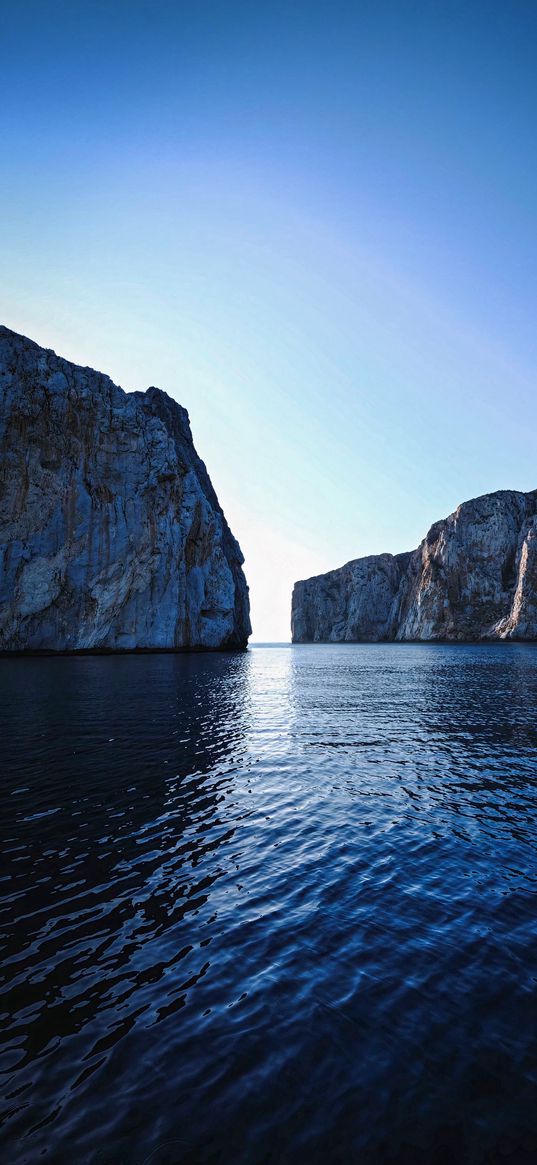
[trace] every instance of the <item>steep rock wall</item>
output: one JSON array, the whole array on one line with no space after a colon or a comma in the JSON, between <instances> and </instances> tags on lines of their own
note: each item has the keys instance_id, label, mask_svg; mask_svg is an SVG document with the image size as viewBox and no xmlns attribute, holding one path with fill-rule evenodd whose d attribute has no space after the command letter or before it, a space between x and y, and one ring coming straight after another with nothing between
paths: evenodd
<instances>
[{"instance_id":1,"label":"steep rock wall","mask_svg":"<svg viewBox=\"0 0 537 1165\"><path fill-rule=\"evenodd\" d=\"M464 503L449 517L434 524L416 551L399 556L379 555L356 560L337 570L295 584L292 602L292 634L294 642L395 641L537 639L537 492L500 491Z\"/></svg>"},{"instance_id":2,"label":"steep rock wall","mask_svg":"<svg viewBox=\"0 0 537 1165\"><path fill-rule=\"evenodd\" d=\"M295 584L292 603L292 636L294 642L331 642L376 641L393 637L394 607L410 554L397 555L384 554L353 560L340 568Z\"/></svg>"},{"instance_id":3,"label":"steep rock wall","mask_svg":"<svg viewBox=\"0 0 537 1165\"><path fill-rule=\"evenodd\" d=\"M103 374L73 364L6 328L0 328L0 650L111 650L205 648L245 648L250 631L248 590L242 569L243 555L227 524L204 465L194 449L187 411L159 389L151 388L145 393L126 393Z\"/></svg>"}]
</instances>

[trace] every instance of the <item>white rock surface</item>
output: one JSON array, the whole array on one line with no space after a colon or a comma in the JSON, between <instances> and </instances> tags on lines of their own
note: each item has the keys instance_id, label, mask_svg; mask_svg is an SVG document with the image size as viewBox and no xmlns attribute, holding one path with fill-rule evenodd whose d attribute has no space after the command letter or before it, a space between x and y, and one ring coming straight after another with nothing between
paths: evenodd
<instances>
[{"instance_id":1,"label":"white rock surface","mask_svg":"<svg viewBox=\"0 0 537 1165\"><path fill-rule=\"evenodd\" d=\"M250 631L248 590L242 569L243 557L225 519L205 467L193 446L187 411L158 388L127 394L103 374L77 366L0 326L0 650L112 650L200 648L245 648Z\"/></svg>"},{"instance_id":2,"label":"white rock surface","mask_svg":"<svg viewBox=\"0 0 537 1165\"><path fill-rule=\"evenodd\" d=\"M537 492L499 491L464 503L450 516L434 525L416 551L402 556L380 555L356 560L335 571L295 584L292 602L292 634L294 642L412 640L457 640L537 639Z\"/></svg>"}]
</instances>

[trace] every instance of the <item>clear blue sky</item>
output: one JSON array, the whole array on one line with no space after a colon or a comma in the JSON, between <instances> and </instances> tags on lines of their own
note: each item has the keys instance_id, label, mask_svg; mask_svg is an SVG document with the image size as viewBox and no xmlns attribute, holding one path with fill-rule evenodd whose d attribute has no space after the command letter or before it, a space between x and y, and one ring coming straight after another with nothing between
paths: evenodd
<instances>
[{"instance_id":1,"label":"clear blue sky","mask_svg":"<svg viewBox=\"0 0 537 1165\"><path fill-rule=\"evenodd\" d=\"M399 0L263 3L38 2L2 6L0 84L2 268L2 321L70 358L106 371L126 389L162 386L189 409L195 440L245 554L255 639L287 639L291 582L363 554L413 548L431 523L466 498L498 488L537 488L537 6L533 0Z\"/></svg>"}]
</instances>

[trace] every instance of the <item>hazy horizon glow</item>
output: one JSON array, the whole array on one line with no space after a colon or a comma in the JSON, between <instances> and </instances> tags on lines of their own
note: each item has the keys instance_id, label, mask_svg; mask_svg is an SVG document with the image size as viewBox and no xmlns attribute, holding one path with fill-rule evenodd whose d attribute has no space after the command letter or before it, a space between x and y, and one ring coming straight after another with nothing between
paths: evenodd
<instances>
[{"instance_id":1,"label":"hazy horizon glow","mask_svg":"<svg viewBox=\"0 0 537 1165\"><path fill-rule=\"evenodd\" d=\"M537 87L537 11L531 3L394 2L281 5L144 3L39 5L23 2L2 19L3 251L2 322L70 359L99 368L128 390L158 384L188 408L195 442L247 561L254 640L287 640L292 583L363 554L413 549L431 524L467 498L500 488L536 489Z\"/></svg>"}]
</instances>

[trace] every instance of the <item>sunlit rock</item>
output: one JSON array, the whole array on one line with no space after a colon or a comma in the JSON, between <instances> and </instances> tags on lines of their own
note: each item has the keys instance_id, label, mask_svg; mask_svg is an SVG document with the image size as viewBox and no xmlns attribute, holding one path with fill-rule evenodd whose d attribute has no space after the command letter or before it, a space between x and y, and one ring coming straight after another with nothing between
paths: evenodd
<instances>
[{"instance_id":1,"label":"sunlit rock","mask_svg":"<svg viewBox=\"0 0 537 1165\"><path fill-rule=\"evenodd\" d=\"M461 504L451 516L434 524L416 552L394 556L383 554L356 560L343 567L295 584L292 602L292 636L294 642L319 642L372 641L537 639L537 492L499 491Z\"/></svg>"}]
</instances>

